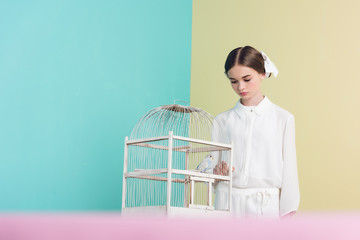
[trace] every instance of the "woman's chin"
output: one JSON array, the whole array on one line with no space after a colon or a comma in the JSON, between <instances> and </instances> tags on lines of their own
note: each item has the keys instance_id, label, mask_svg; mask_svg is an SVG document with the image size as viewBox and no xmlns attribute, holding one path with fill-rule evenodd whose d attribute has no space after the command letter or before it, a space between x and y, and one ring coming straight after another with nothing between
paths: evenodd
<instances>
[{"instance_id":1,"label":"woman's chin","mask_svg":"<svg viewBox=\"0 0 360 240\"><path fill-rule=\"evenodd\" d=\"M239 94L240 98L245 100L250 98L248 94L247 95L243 95Z\"/></svg>"}]
</instances>

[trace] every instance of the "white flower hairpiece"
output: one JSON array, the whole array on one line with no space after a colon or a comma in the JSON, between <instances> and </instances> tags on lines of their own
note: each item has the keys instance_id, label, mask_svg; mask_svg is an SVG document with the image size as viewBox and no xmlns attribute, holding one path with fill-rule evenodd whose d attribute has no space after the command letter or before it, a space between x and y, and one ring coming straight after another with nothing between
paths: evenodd
<instances>
[{"instance_id":1,"label":"white flower hairpiece","mask_svg":"<svg viewBox=\"0 0 360 240\"><path fill-rule=\"evenodd\" d=\"M266 54L262 51L261 50L262 57L263 55L264 62L265 72L266 78L270 77L270 74L273 73L275 77L278 75L278 71L275 65L274 64Z\"/></svg>"}]
</instances>

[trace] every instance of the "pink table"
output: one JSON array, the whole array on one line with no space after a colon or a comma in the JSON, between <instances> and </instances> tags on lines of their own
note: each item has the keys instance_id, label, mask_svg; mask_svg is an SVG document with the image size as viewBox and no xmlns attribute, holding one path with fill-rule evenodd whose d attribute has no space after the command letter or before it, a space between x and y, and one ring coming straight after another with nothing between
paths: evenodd
<instances>
[{"instance_id":1,"label":"pink table","mask_svg":"<svg viewBox=\"0 0 360 240\"><path fill-rule=\"evenodd\" d=\"M250 220L228 219L177 219L155 218L124 218L118 213L59 213L17 214L1 213L0 218L0 240L70 240L74 239L79 240L84 239L88 240L143 239L154 239L158 240L179 239L183 240L194 239L204 240L215 239L219 240L242 239L257 239L261 240L282 239L320 239L360 239L360 213L327 213L299 214L289 220Z\"/></svg>"}]
</instances>

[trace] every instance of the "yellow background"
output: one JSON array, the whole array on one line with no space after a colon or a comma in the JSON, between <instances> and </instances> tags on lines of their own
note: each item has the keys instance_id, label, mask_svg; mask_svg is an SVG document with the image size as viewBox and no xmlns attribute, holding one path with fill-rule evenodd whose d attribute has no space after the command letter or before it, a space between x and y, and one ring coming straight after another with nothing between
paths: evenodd
<instances>
[{"instance_id":1,"label":"yellow background","mask_svg":"<svg viewBox=\"0 0 360 240\"><path fill-rule=\"evenodd\" d=\"M238 99L224 75L224 64L227 54L235 47L249 45L265 52L277 66L279 73L277 78L272 77L263 81L262 86L263 94L267 95L272 102L286 109L295 115L298 166L301 196L300 211L329 210L351 210L360 208L360 146L359 142L360 132L360 97L358 93L360 86L360 78L358 70L360 66L360 2L355 0L351 1L291 1L277 0L273 1L205 0L193 0L192 57L191 88L191 105L202 108L214 115L233 107Z\"/></svg>"}]
</instances>

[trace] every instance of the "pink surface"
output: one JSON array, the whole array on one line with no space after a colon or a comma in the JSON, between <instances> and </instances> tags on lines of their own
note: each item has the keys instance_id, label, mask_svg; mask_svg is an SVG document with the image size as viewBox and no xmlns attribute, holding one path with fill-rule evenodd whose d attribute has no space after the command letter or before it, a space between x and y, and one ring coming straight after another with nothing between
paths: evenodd
<instances>
[{"instance_id":1,"label":"pink surface","mask_svg":"<svg viewBox=\"0 0 360 240\"><path fill-rule=\"evenodd\" d=\"M227 219L177 219L155 218L124 218L119 214L50 214L4 214L0 215L0 240L39 240L82 239L91 240L99 239L103 240L122 239L183 239L196 239L203 240L215 239L220 240L235 239L264 239L268 240L275 239L360 239L360 213L324 214L299 214L289 220L249 220Z\"/></svg>"}]
</instances>

